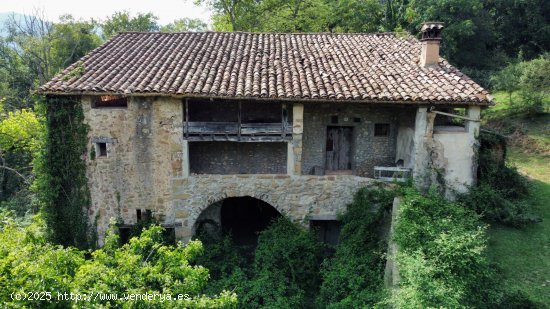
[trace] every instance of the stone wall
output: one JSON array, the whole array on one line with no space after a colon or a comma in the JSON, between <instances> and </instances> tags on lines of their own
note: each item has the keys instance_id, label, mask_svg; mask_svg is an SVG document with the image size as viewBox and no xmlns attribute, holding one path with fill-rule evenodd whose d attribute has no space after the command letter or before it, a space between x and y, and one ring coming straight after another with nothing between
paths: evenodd
<instances>
[{"instance_id":1,"label":"stone wall","mask_svg":"<svg viewBox=\"0 0 550 309\"><path fill-rule=\"evenodd\" d=\"M89 214L92 222L97 225L100 245L111 217L120 220L127 224L136 223L136 209L150 209L157 218L165 220L165 213L171 209L173 204L171 199L170 178L181 175L182 169L181 147L182 141L182 109L180 100L165 98L158 99L139 97L129 98L128 108L91 108L91 97L83 97L82 104L86 122L89 126L89 152L86 158L88 182L92 199L92 203ZM100 156L95 150L97 142L107 142L107 156Z\"/></svg>"},{"instance_id":2,"label":"stone wall","mask_svg":"<svg viewBox=\"0 0 550 309\"><path fill-rule=\"evenodd\" d=\"M211 205L219 202L228 197L235 197L250 196L267 202L282 214L289 216L292 220L306 224L309 216L319 216L328 215L332 217L336 214L344 212L347 204L351 202L355 193L361 188L373 185L376 181L372 179L346 175L330 176L299 176L277 175L192 175L191 177L172 178L172 199L174 203L174 213L168 216L175 219L172 223L176 226L176 236L180 239L190 239L194 232L195 224L201 213ZM209 211L215 212L220 210L213 206Z\"/></svg>"},{"instance_id":3,"label":"stone wall","mask_svg":"<svg viewBox=\"0 0 550 309\"><path fill-rule=\"evenodd\" d=\"M395 162L397 129L401 122L408 125L414 124L415 110L402 107L385 107L356 104L342 104L306 104L304 111L304 122L302 168L302 174L307 175L313 174L313 169L319 167L324 168L326 157L326 135L328 126L340 126L353 127L353 139L351 152L353 174L364 177L373 177L374 166L393 166ZM374 136L374 123L390 123L390 132L388 136ZM333 116L338 116L335 123Z\"/></svg>"},{"instance_id":4,"label":"stone wall","mask_svg":"<svg viewBox=\"0 0 550 309\"><path fill-rule=\"evenodd\" d=\"M288 104L289 115L293 122L293 140L287 143L255 143L239 145L241 161L232 156L235 149L226 142L189 143L183 139L182 124L184 110L181 99L161 97L129 97L127 108L91 108L91 97L83 97L82 102L86 122L89 126L89 151L86 157L88 182L92 199L90 214L91 221L97 225L98 235L101 244L110 219L114 218L126 224L133 224L137 220L136 209L151 210L154 217L164 224L174 226L179 239L188 239L193 232L194 224L201 212L210 205L227 197L251 196L269 203L279 211L298 221L306 220L307 216L332 216L344 210L357 190L372 183L370 179L350 175L330 176L308 176L314 165L324 166L327 126L354 126L353 167L355 175L370 176L374 165L392 165L395 158L395 141L399 119L395 107L376 107L354 104L305 104ZM386 137L374 137L374 123L391 123L390 135ZM200 172L203 167L195 165L202 160L211 163L203 169L235 175L194 175L189 172ZM99 156L97 143L107 143L107 156ZM232 168L218 170L213 162L222 162ZM332 115L338 116L338 123L332 123ZM255 174L239 175L243 172Z\"/></svg>"},{"instance_id":5,"label":"stone wall","mask_svg":"<svg viewBox=\"0 0 550 309\"><path fill-rule=\"evenodd\" d=\"M189 142L189 157L190 173L199 174L286 174L287 162L287 143L277 142L248 142L244 143L234 142Z\"/></svg>"}]
</instances>

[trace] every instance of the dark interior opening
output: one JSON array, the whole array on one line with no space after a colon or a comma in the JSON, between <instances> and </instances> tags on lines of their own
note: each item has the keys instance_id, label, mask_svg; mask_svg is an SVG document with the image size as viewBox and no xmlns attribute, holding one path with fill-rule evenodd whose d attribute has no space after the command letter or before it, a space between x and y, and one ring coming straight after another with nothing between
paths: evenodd
<instances>
[{"instance_id":1,"label":"dark interior opening","mask_svg":"<svg viewBox=\"0 0 550 309\"><path fill-rule=\"evenodd\" d=\"M107 150L106 143L97 143L99 151L97 152L99 152L99 156L107 156Z\"/></svg>"},{"instance_id":2,"label":"dark interior opening","mask_svg":"<svg viewBox=\"0 0 550 309\"><path fill-rule=\"evenodd\" d=\"M224 199L221 209L221 225L223 233L231 233L235 245L239 246L248 247L252 249L256 247L258 239L258 233L266 229L272 221L281 215L276 209L267 203L252 197L247 196L243 197L235 197Z\"/></svg>"},{"instance_id":3,"label":"dark interior opening","mask_svg":"<svg viewBox=\"0 0 550 309\"><path fill-rule=\"evenodd\" d=\"M318 240L330 246L334 247L338 244L341 227L340 221L334 220L311 220L310 225L311 229L315 232Z\"/></svg>"},{"instance_id":4,"label":"dark interior opening","mask_svg":"<svg viewBox=\"0 0 550 309\"><path fill-rule=\"evenodd\" d=\"M375 123L374 136L389 136L390 128L390 124L386 123Z\"/></svg>"}]
</instances>

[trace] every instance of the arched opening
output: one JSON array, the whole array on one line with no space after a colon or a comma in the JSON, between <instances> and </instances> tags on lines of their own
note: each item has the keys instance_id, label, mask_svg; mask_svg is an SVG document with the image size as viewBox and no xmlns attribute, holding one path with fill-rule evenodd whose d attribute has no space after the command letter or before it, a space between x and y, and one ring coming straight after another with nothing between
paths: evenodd
<instances>
[{"instance_id":1,"label":"arched opening","mask_svg":"<svg viewBox=\"0 0 550 309\"><path fill-rule=\"evenodd\" d=\"M236 245L243 246L255 246L258 238L258 233L262 231L268 227L272 220L280 216L279 212L269 204L261 200L248 196L243 197L234 197L223 200L221 211L221 226L222 232L231 234Z\"/></svg>"},{"instance_id":2,"label":"arched opening","mask_svg":"<svg viewBox=\"0 0 550 309\"><path fill-rule=\"evenodd\" d=\"M241 197L230 197L212 204L203 211L197 220L196 225L196 233L202 232L206 232L212 236L217 237L230 234L235 245L240 247L255 248L258 238L258 233L266 229L274 219L282 215L272 206L259 199L247 196Z\"/></svg>"}]
</instances>

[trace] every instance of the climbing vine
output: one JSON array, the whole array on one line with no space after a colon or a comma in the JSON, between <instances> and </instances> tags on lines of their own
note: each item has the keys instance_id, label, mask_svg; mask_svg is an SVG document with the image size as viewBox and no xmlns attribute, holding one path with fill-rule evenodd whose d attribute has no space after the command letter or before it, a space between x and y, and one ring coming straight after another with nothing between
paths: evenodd
<instances>
[{"instance_id":1,"label":"climbing vine","mask_svg":"<svg viewBox=\"0 0 550 309\"><path fill-rule=\"evenodd\" d=\"M88 126L83 122L84 117L79 97L71 96L48 96L42 103L42 110L45 115L46 129L45 145L39 160L35 165L38 175L36 187L41 199L44 216L48 229L49 236L52 241L66 246L70 245L82 248L90 247L92 239L86 213L90 204L90 194L87 186L86 169L84 158L87 148L87 138Z\"/></svg>"}]
</instances>

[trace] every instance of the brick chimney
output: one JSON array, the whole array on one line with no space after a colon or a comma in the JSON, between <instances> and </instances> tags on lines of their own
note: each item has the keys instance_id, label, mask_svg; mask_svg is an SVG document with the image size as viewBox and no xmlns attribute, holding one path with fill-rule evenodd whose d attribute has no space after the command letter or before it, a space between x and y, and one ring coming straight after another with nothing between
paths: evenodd
<instances>
[{"instance_id":1,"label":"brick chimney","mask_svg":"<svg viewBox=\"0 0 550 309\"><path fill-rule=\"evenodd\" d=\"M422 45L421 49L420 62L420 66L425 67L429 67L435 65L439 62L439 50L440 42L442 37L441 34L443 27L443 22L426 22L422 24L421 31L421 38L420 40Z\"/></svg>"}]
</instances>

